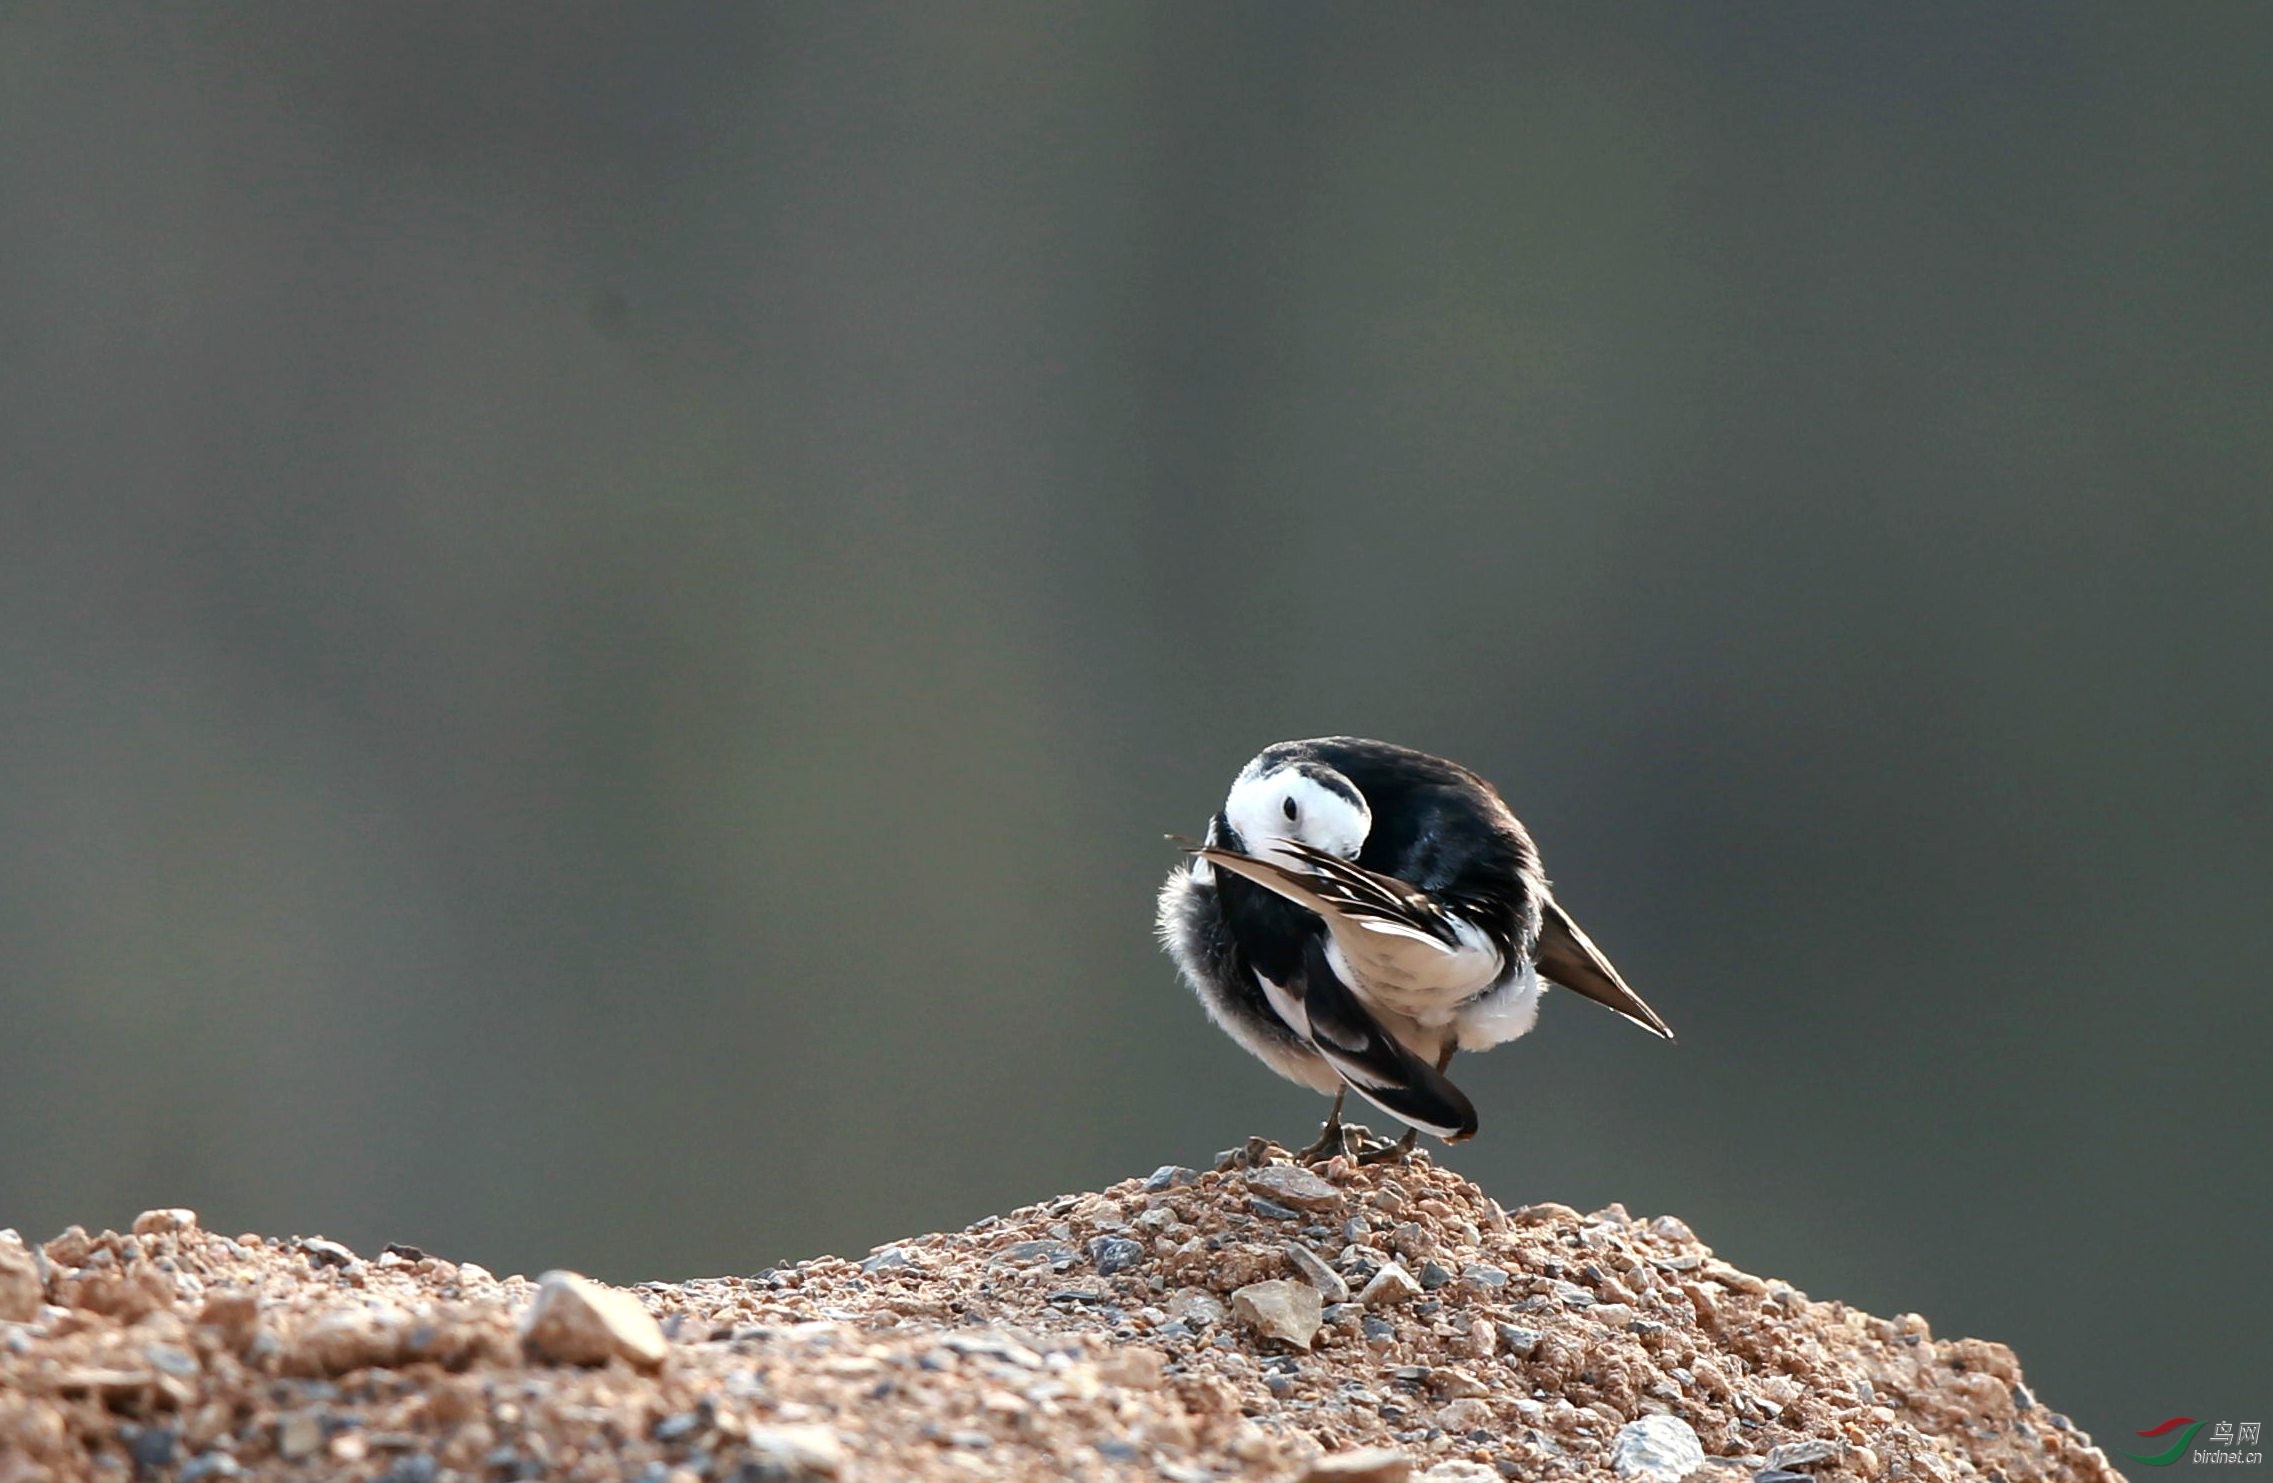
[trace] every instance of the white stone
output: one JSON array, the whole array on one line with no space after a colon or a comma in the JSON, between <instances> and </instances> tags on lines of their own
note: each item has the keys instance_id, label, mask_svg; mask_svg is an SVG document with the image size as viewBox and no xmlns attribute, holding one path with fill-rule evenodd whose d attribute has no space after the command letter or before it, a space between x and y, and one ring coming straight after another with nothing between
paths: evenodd
<instances>
[{"instance_id":1,"label":"white stone","mask_svg":"<svg viewBox=\"0 0 2273 1483\"><path fill-rule=\"evenodd\" d=\"M1500 1474L1491 1466L1471 1460L1454 1459L1437 1463L1419 1476L1417 1483L1501 1483Z\"/></svg>"},{"instance_id":2,"label":"white stone","mask_svg":"<svg viewBox=\"0 0 2273 1483\"><path fill-rule=\"evenodd\" d=\"M1321 1324L1322 1304L1319 1292L1306 1284L1281 1279L1252 1284L1232 1293L1231 1311L1254 1329L1258 1335L1307 1349Z\"/></svg>"},{"instance_id":3,"label":"white stone","mask_svg":"<svg viewBox=\"0 0 2273 1483\"><path fill-rule=\"evenodd\" d=\"M747 1446L770 1477L779 1474L793 1478L806 1476L837 1477L843 1470L847 1454L835 1430L823 1425L785 1425L754 1428L747 1435Z\"/></svg>"},{"instance_id":4,"label":"white stone","mask_svg":"<svg viewBox=\"0 0 2273 1483\"><path fill-rule=\"evenodd\" d=\"M1340 1208L1346 1199L1340 1190L1312 1171L1295 1165L1274 1164L1249 1172L1244 1179L1250 1191L1281 1205L1300 1210L1318 1210Z\"/></svg>"},{"instance_id":5,"label":"white stone","mask_svg":"<svg viewBox=\"0 0 2273 1483\"><path fill-rule=\"evenodd\" d=\"M1301 1476L1300 1483L1406 1483L1410 1476L1410 1462L1402 1452L1389 1448L1365 1448L1323 1455L1315 1459Z\"/></svg>"},{"instance_id":6,"label":"white stone","mask_svg":"<svg viewBox=\"0 0 2273 1483\"><path fill-rule=\"evenodd\" d=\"M1381 1267L1366 1284L1359 1294L1359 1301L1367 1307L1388 1306L1408 1301L1422 1293L1422 1287L1401 1264L1391 1260Z\"/></svg>"},{"instance_id":7,"label":"white stone","mask_svg":"<svg viewBox=\"0 0 2273 1483\"><path fill-rule=\"evenodd\" d=\"M1617 1433L1612 1445L1612 1464L1619 1477L1638 1483L1676 1483L1704 1464L1705 1456L1701 1441L1688 1423L1672 1415L1652 1414L1628 1423Z\"/></svg>"},{"instance_id":8,"label":"white stone","mask_svg":"<svg viewBox=\"0 0 2273 1483\"><path fill-rule=\"evenodd\" d=\"M0 1242L0 1321L28 1322L35 1318L44 1302L44 1285L41 1279L38 1263L27 1246L11 1231Z\"/></svg>"},{"instance_id":9,"label":"white stone","mask_svg":"<svg viewBox=\"0 0 2273 1483\"><path fill-rule=\"evenodd\" d=\"M632 1295L600 1285L572 1272L557 1270L541 1275L537 1296L521 1319L522 1345L532 1357L553 1363L600 1365L617 1356L642 1369L655 1369L669 1353L669 1344L653 1316Z\"/></svg>"},{"instance_id":10,"label":"white stone","mask_svg":"<svg viewBox=\"0 0 2273 1483\"><path fill-rule=\"evenodd\" d=\"M134 1235L174 1234L195 1229L197 1225L196 1213L188 1208L172 1207L145 1211L138 1215L131 1228Z\"/></svg>"}]
</instances>

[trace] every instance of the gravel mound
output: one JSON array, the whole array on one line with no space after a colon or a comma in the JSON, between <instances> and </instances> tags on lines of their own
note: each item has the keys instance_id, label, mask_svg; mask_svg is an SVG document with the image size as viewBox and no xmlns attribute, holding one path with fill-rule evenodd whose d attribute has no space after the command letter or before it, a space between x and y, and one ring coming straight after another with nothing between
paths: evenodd
<instances>
[{"instance_id":1,"label":"gravel mound","mask_svg":"<svg viewBox=\"0 0 2273 1483\"><path fill-rule=\"evenodd\" d=\"M1538 1205L1509 1210L1423 1154L1402 1167L1301 1169L1260 1141L1202 1173L1176 1168L881 1248L863 1261L826 1257L752 1275L612 1290L567 1273L505 1277L398 1246L364 1257L328 1240L209 1234L188 1211L149 1211L127 1235L69 1230L38 1248L0 1231L0 1483L86 1478L447 1480L1080 1479L1489 1480L1616 1477L1643 1483L1821 1479L2116 1479L2088 1438L2032 1397L2008 1348L1979 1340L1934 1340L1921 1317L1876 1318L1728 1266L1676 1219Z\"/></svg>"}]
</instances>

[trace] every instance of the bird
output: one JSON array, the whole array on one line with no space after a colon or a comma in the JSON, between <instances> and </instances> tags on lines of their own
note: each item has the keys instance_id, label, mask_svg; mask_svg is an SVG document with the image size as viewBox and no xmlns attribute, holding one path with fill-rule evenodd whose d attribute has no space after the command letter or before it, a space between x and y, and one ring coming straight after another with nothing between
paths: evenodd
<instances>
[{"instance_id":1,"label":"bird","mask_svg":"<svg viewBox=\"0 0 2273 1483\"><path fill-rule=\"evenodd\" d=\"M1299 1154L1310 1161L1351 1151L1340 1114L1350 1091L1408 1126L1401 1141L1357 1150L1361 1163L1406 1158L1422 1130L1451 1144L1473 1138L1479 1126L1475 1105L1445 1074L1455 1051L1482 1051L1532 1030L1544 988L1552 983L1593 1000L1669 1042L1672 1029L1630 986L1557 900L1532 837L1491 784L1465 767L1428 753L1381 741L1334 736L1271 744L1241 768L1201 839L1167 836L1186 850L1159 891L1155 926L1163 946L1214 1023L1278 1074L1334 1098L1318 1140Z\"/></svg>"}]
</instances>

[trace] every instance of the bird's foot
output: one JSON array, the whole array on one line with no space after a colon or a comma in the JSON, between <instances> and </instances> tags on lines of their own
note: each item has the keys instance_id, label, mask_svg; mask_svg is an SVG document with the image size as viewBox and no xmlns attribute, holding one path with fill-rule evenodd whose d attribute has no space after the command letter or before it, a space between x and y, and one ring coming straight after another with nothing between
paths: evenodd
<instances>
[{"instance_id":1,"label":"bird's foot","mask_svg":"<svg viewBox=\"0 0 2273 1483\"><path fill-rule=\"evenodd\" d=\"M1393 1143L1380 1143L1364 1149L1356 1155L1356 1162L1363 1165L1403 1162L1413 1153L1417 1140L1417 1130L1409 1128L1405 1134Z\"/></svg>"},{"instance_id":2,"label":"bird's foot","mask_svg":"<svg viewBox=\"0 0 2273 1483\"><path fill-rule=\"evenodd\" d=\"M1282 1148L1270 1140L1259 1136L1251 1136L1241 1146L1218 1153L1214 1166L1218 1172L1259 1168L1274 1162L1275 1157L1284 1153Z\"/></svg>"},{"instance_id":3,"label":"bird's foot","mask_svg":"<svg viewBox=\"0 0 2273 1483\"><path fill-rule=\"evenodd\" d=\"M1337 1119L1329 1119L1322 1127L1320 1135L1313 1143L1295 1153L1293 1157L1297 1163L1316 1164L1351 1153L1354 1132L1362 1136L1363 1130L1342 1123Z\"/></svg>"}]
</instances>

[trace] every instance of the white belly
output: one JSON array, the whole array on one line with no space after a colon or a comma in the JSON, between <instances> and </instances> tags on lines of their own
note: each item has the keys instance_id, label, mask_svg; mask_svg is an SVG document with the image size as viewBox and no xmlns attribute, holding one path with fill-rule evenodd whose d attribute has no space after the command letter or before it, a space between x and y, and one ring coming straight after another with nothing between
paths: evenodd
<instances>
[{"instance_id":1,"label":"white belly","mask_svg":"<svg viewBox=\"0 0 2273 1483\"><path fill-rule=\"evenodd\" d=\"M1331 965L1363 1000L1377 1009L1406 1018L1425 1029L1438 1029L1452 1022L1462 1006L1492 987L1504 974L1503 958L1478 929L1462 924L1460 945L1454 949L1434 939L1378 931L1361 925L1333 921L1327 954Z\"/></svg>"}]
</instances>

